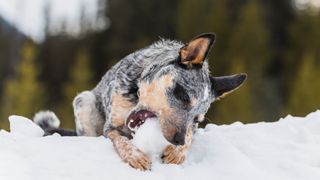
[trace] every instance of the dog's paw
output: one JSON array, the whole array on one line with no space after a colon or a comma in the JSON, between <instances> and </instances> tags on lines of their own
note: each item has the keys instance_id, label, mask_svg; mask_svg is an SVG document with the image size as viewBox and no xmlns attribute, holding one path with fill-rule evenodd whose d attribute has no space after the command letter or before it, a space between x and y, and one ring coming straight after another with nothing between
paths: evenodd
<instances>
[{"instance_id":1,"label":"dog's paw","mask_svg":"<svg viewBox=\"0 0 320 180\"><path fill-rule=\"evenodd\" d=\"M163 153L162 159L164 163L169 164L182 164L184 162L185 158L185 148L182 146L180 146L168 145L165 149Z\"/></svg>"},{"instance_id":2,"label":"dog's paw","mask_svg":"<svg viewBox=\"0 0 320 180\"><path fill-rule=\"evenodd\" d=\"M148 156L140 150L137 148L133 147L129 152L127 152L128 154L123 158L124 162L128 163L131 167L144 171L146 170L150 170L151 166L151 162Z\"/></svg>"},{"instance_id":3,"label":"dog's paw","mask_svg":"<svg viewBox=\"0 0 320 180\"><path fill-rule=\"evenodd\" d=\"M120 157L124 162L129 164L132 167L136 169L143 170L149 170L151 166L151 162L148 156L132 144L130 140L127 137L121 136L115 131L111 131L108 135L110 139L112 139L113 144L116 151Z\"/></svg>"}]
</instances>

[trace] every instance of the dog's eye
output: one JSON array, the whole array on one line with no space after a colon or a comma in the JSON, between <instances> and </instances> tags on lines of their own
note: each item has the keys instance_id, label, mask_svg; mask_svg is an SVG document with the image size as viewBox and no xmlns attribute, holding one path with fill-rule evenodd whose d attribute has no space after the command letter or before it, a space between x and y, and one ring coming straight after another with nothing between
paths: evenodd
<instances>
[{"instance_id":1,"label":"dog's eye","mask_svg":"<svg viewBox=\"0 0 320 180\"><path fill-rule=\"evenodd\" d=\"M183 102L184 103L190 103L190 98L185 89L185 88L178 83L177 83L173 91L173 96L174 94L175 98Z\"/></svg>"},{"instance_id":2,"label":"dog's eye","mask_svg":"<svg viewBox=\"0 0 320 180\"><path fill-rule=\"evenodd\" d=\"M140 97L140 90L138 88L137 92L137 96Z\"/></svg>"}]
</instances>

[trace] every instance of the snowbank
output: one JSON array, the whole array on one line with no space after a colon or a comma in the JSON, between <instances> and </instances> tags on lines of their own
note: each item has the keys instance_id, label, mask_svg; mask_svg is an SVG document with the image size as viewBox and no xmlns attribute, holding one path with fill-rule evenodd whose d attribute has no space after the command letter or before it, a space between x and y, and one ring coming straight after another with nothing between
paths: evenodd
<instances>
[{"instance_id":1,"label":"snowbank","mask_svg":"<svg viewBox=\"0 0 320 180\"><path fill-rule=\"evenodd\" d=\"M143 172L132 169L121 161L115 153L109 140L102 137L95 138L85 137L62 137L56 135L41 137L43 132L36 125L21 117L14 116L10 118L11 124L11 133L0 131L0 180L14 180L18 179L29 180L49 180L53 179L66 180L74 179L79 180L125 179L136 180L181 179L185 180L204 179L210 180L237 179L266 179L293 180L297 179L306 180L320 180L320 110L303 118L289 116L274 123L260 123L245 125L238 123L223 126L209 125L204 129L198 129L186 161L183 165L165 165L154 159L151 171Z\"/></svg>"}]
</instances>

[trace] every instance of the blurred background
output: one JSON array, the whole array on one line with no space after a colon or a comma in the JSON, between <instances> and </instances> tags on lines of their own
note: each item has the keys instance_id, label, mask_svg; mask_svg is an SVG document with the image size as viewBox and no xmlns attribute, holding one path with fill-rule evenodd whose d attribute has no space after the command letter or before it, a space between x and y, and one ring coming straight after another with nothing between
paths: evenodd
<instances>
[{"instance_id":1,"label":"blurred background","mask_svg":"<svg viewBox=\"0 0 320 180\"><path fill-rule=\"evenodd\" d=\"M320 29L320 0L160 0L13 0L0 0L0 128L8 129L8 115L15 114L32 118L35 112L44 109L53 110L62 120L62 127L74 128L72 107L71 103L74 96L81 91L93 88L107 70L126 55L155 41L161 37L180 40L186 42L196 35L205 32L215 32L217 36L215 47L211 52L209 61L212 74L218 76L246 72L249 78L241 88L220 101L213 103L207 115L210 122L218 124L228 124L238 121L245 123L264 121L274 121L288 114L303 116L320 108Z\"/></svg>"}]
</instances>

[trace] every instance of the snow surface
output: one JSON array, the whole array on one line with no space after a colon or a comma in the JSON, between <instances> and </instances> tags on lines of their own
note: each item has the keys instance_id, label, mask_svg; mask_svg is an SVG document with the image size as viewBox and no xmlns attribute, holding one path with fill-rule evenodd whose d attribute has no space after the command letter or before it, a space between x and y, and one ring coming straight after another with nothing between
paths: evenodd
<instances>
[{"instance_id":1,"label":"snow surface","mask_svg":"<svg viewBox=\"0 0 320 180\"><path fill-rule=\"evenodd\" d=\"M35 124L23 117L10 116L11 132L0 131L0 180L73 180L100 180L109 179L116 180L120 179L141 180L179 179L188 180L200 179L217 180L233 179L286 180L320 180L320 110L303 118L288 116L275 123L260 123L244 125L238 122L231 125L218 126L210 124L204 129L199 129L195 134L193 143L186 160L182 165L170 165L162 164L159 159L154 158L151 171L144 172L132 169L121 161L113 149L112 144L109 140L103 137L62 137L56 134L41 138L43 132ZM158 156L159 150L167 144L159 132L159 126L156 121L147 121L138 131L133 141L138 146L144 149L154 157ZM149 140L154 138L158 140Z\"/></svg>"},{"instance_id":2,"label":"snow surface","mask_svg":"<svg viewBox=\"0 0 320 180\"><path fill-rule=\"evenodd\" d=\"M154 161L160 161L160 160L163 150L166 146L170 144L165 138L162 133L160 129L160 125L158 119L156 118L150 118L143 124L142 124L136 132L132 141L133 144L144 152Z\"/></svg>"}]
</instances>

